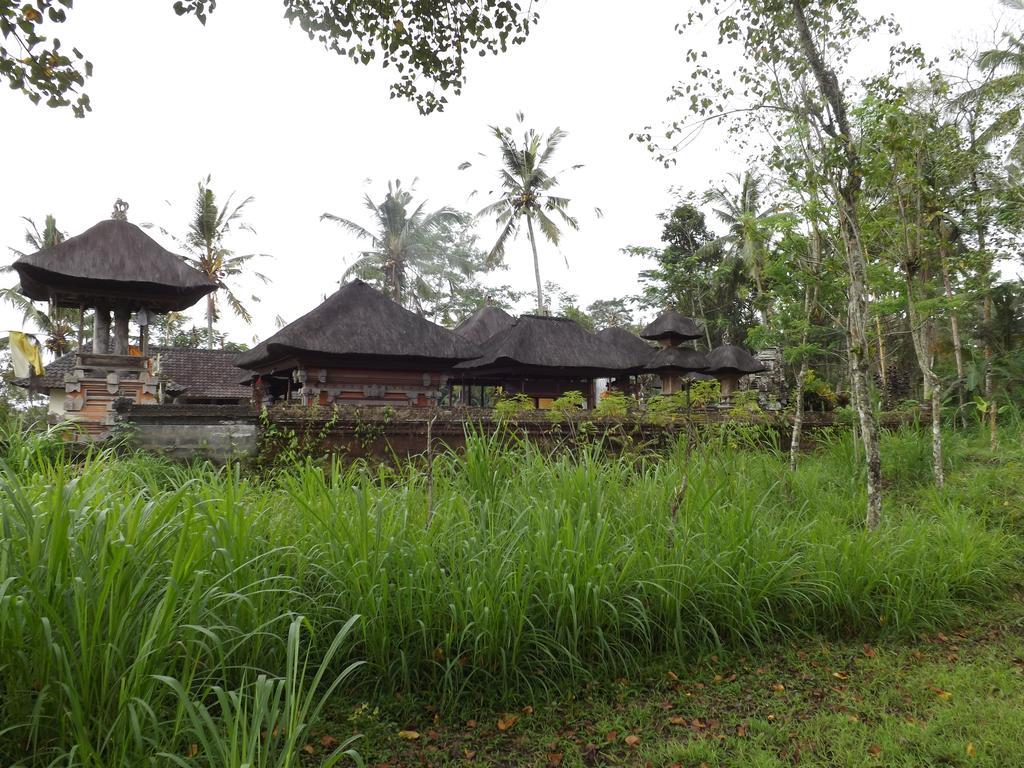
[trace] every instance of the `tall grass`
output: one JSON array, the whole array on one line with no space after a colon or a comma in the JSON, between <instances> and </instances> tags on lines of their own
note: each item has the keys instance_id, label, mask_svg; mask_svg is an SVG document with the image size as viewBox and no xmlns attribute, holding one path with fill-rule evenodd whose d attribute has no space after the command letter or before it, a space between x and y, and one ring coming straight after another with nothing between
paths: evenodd
<instances>
[{"instance_id":1,"label":"tall grass","mask_svg":"<svg viewBox=\"0 0 1024 768\"><path fill-rule=\"evenodd\" d=\"M0 758L28 765L98 766L146 764L292 766L319 706L342 678L349 693L432 690L443 703L465 696L509 697L629 668L656 652L689 653L724 643L754 646L799 633L854 634L911 633L954 621L966 607L996 599L1010 586L1021 551L1015 533L1003 531L996 513L977 515L968 490L952 479L948 493L927 492L928 465L913 459L923 438L909 433L887 437L887 450L907 461L888 479L898 496L882 529L870 534L859 525L864 504L848 438L838 439L791 474L776 450L752 450L742 434L729 435L687 458L683 447L665 457L606 456L597 445L551 456L505 436L472 435L464 453L438 455L433 472L433 512L428 524L426 474L418 467L295 465L266 480L250 478L237 467L176 466L154 458L93 451L72 460L55 437L8 431L0 521ZM349 678L355 660L366 660L365 671ZM954 442L950 462L968 449Z\"/></svg>"}]
</instances>

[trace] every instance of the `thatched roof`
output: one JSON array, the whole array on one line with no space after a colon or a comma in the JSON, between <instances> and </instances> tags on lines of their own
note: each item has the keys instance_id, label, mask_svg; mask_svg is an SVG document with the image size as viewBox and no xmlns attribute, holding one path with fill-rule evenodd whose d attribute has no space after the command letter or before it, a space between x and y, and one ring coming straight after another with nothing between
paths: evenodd
<instances>
[{"instance_id":1,"label":"thatched roof","mask_svg":"<svg viewBox=\"0 0 1024 768\"><path fill-rule=\"evenodd\" d=\"M613 348L626 360L630 363L630 368L639 371L644 369L656 353L657 349L634 334L622 328L616 327L609 327L597 332L597 337Z\"/></svg>"},{"instance_id":2,"label":"thatched roof","mask_svg":"<svg viewBox=\"0 0 1024 768\"><path fill-rule=\"evenodd\" d=\"M356 279L342 287L318 306L238 358L237 363L242 368L266 371L278 363L297 360L325 366L384 368L412 367L425 370L442 370L457 362L479 356L481 349L462 337L402 307L361 280Z\"/></svg>"},{"instance_id":3,"label":"thatched roof","mask_svg":"<svg viewBox=\"0 0 1024 768\"><path fill-rule=\"evenodd\" d=\"M673 310L668 310L659 315L656 319L641 331L640 336L645 339L656 340L671 338L682 340L687 340L699 338L704 334L699 325L691 318L685 316Z\"/></svg>"},{"instance_id":4,"label":"thatched roof","mask_svg":"<svg viewBox=\"0 0 1024 768\"><path fill-rule=\"evenodd\" d=\"M760 372L767 369L763 364L747 351L735 345L727 344L713 349L707 356L708 360L708 367L705 373L729 373L742 375Z\"/></svg>"},{"instance_id":5,"label":"thatched roof","mask_svg":"<svg viewBox=\"0 0 1024 768\"><path fill-rule=\"evenodd\" d=\"M565 376L591 378L628 371L632 365L615 348L570 319L535 315L524 315L517 319L510 327L494 336L484 344L484 355L456 366L456 370L471 375L493 374L533 376Z\"/></svg>"},{"instance_id":6,"label":"thatched roof","mask_svg":"<svg viewBox=\"0 0 1024 768\"><path fill-rule=\"evenodd\" d=\"M491 306L484 306L457 326L453 331L474 344L481 345L499 332L511 326L516 319L502 308Z\"/></svg>"},{"instance_id":7,"label":"thatched roof","mask_svg":"<svg viewBox=\"0 0 1024 768\"><path fill-rule=\"evenodd\" d=\"M707 354L694 349L678 347L670 347L659 350L647 364L646 369L652 372L700 372L706 370L709 364Z\"/></svg>"},{"instance_id":8,"label":"thatched roof","mask_svg":"<svg viewBox=\"0 0 1024 768\"><path fill-rule=\"evenodd\" d=\"M160 367L160 377L167 391L174 396L181 395L190 400L209 400L236 401L247 398L248 392L238 383L244 372L233 364L239 353L232 351L169 347L151 345L148 351L151 358L159 355ZM76 353L72 352L58 358L46 365L44 375L31 382L23 379L13 382L19 386L27 387L31 384L37 390L64 389L64 376L74 369Z\"/></svg>"},{"instance_id":9,"label":"thatched roof","mask_svg":"<svg viewBox=\"0 0 1024 768\"><path fill-rule=\"evenodd\" d=\"M136 311L143 306L160 311L178 311L186 309L218 287L204 275L187 265L182 258L168 251L137 226L124 220L111 219L100 222L84 232L53 246L21 258L12 265L20 277L21 292L32 299L43 301L52 299L62 306L77 307L83 302L89 307L102 302Z\"/></svg>"}]
</instances>

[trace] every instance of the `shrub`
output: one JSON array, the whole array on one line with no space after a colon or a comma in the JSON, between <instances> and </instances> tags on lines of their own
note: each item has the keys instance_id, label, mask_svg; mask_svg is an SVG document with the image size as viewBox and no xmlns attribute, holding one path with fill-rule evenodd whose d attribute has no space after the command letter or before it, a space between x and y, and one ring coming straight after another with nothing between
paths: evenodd
<instances>
[{"instance_id":1,"label":"shrub","mask_svg":"<svg viewBox=\"0 0 1024 768\"><path fill-rule=\"evenodd\" d=\"M609 390L602 393L599 399L595 409L598 415L603 417L624 418L628 415L631 405L635 402L633 398L629 397L621 391Z\"/></svg>"},{"instance_id":2,"label":"shrub","mask_svg":"<svg viewBox=\"0 0 1024 768\"><path fill-rule=\"evenodd\" d=\"M510 396L503 393L496 401L494 407L494 416L500 422L515 421L520 415L537 410L533 399L524 393L519 393Z\"/></svg>"},{"instance_id":3,"label":"shrub","mask_svg":"<svg viewBox=\"0 0 1024 768\"><path fill-rule=\"evenodd\" d=\"M582 392L576 391L569 391L554 400L550 408L547 412L547 417L555 423L565 421L567 417L577 414L584 408L586 401Z\"/></svg>"}]
</instances>

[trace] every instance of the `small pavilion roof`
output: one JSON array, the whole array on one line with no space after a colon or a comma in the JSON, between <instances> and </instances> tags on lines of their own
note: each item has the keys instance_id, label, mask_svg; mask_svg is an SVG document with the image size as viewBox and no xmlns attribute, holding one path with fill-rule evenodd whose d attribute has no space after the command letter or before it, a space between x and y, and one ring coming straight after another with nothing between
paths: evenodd
<instances>
[{"instance_id":1,"label":"small pavilion roof","mask_svg":"<svg viewBox=\"0 0 1024 768\"><path fill-rule=\"evenodd\" d=\"M93 306L105 303L112 307L122 307L132 311L145 307L159 311L181 311L193 305L207 294L217 289L217 285L200 272L187 265L181 257L168 251L136 225L120 218L102 221L80 234L32 254L21 257L12 266L19 276L22 293L33 300L52 300L64 307Z\"/></svg>"},{"instance_id":2,"label":"small pavilion roof","mask_svg":"<svg viewBox=\"0 0 1024 768\"><path fill-rule=\"evenodd\" d=\"M709 367L708 356L704 353L694 349L678 347L668 347L657 351L647 365L646 370L653 372L675 372L680 373L703 372Z\"/></svg>"},{"instance_id":3,"label":"small pavilion roof","mask_svg":"<svg viewBox=\"0 0 1024 768\"><path fill-rule=\"evenodd\" d=\"M659 315L656 319L641 331L640 336L645 339L658 340L673 338L680 340L688 340L700 338L704 333L696 321L673 310L668 310Z\"/></svg>"},{"instance_id":4,"label":"small pavilion roof","mask_svg":"<svg viewBox=\"0 0 1024 768\"><path fill-rule=\"evenodd\" d=\"M596 336L610 346L616 349L623 358L630 363L630 368L639 371L644 369L656 353L656 349L638 336L623 328L617 327L609 327L597 332Z\"/></svg>"},{"instance_id":5,"label":"small pavilion roof","mask_svg":"<svg viewBox=\"0 0 1024 768\"><path fill-rule=\"evenodd\" d=\"M464 338L404 308L361 280L356 279L342 287L317 307L237 358L236 363L239 367L252 370L265 370L280 362L303 360L312 364L393 368L407 366L426 369L445 369L457 362L479 356L481 349Z\"/></svg>"},{"instance_id":6,"label":"small pavilion roof","mask_svg":"<svg viewBox=\"0 0 1024 768\"><path fill-rule=\"evenodd\" d=\"M481 345L499 332L508 328L515 322L515 318L503 309L499 307L487 305L482 307L456 327L453 331L474 344Z\"/></svg>"},{"instance_id":7,"label":"small pavilion roof","mask_svg":"<svg viewBox=\"0 0 1024 768\"><path fill-rule=\"evenodd\" d=\"M534 315L523 315L509 327L494 336L484 344L484 355L456 365L456 370L469 374L494 374L536 376L570 376L590 378L627 371L632 367L631 362L623 357L616 348L588 331L572 319Z\"/></svg>"},{"instance_id":8,"label":"small pavilion roof","mask_svg":"<svg viewBox=\"0 0 1024 768\"><path fill-rule=\"evenodd\" d=\"M730 344L726 344L712 350L707 356L708 360L708 367L705 373L734 374L743 375L760 372L767 369L763 364L747 351L740 347Z\"/></svg>"}]
</instances>

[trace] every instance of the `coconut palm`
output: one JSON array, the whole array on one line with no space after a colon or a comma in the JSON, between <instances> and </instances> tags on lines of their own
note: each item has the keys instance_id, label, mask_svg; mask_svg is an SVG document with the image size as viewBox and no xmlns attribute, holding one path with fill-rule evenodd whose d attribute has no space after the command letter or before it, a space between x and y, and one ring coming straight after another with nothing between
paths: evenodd
<instances>
[{"instance_id":1,"label":"coconut palm","mask_svg":"<svg viewBox=\"0 0 1024 768\"><path fill-rule=\"evenodd\" d=\"M451 225L462 222L466 215L447 207L428 212L425 201L413 206L413 192L403 188L399 179L388 183L388 193L379 205L368 194L364 198L364 206L372 215L374 222L368 228L352 220L330 213L323 213L320 219L333 222L360 239L369 242L371 248L360 253L356 261L345 271L343 279L360 278L381 288L395 301L411 309L420 309L424 301L433 297L432 278L442 266L445 256L437 246L439 236Z\"/></svg>"},{"instance_id":2,"label":"coconut palm","mask_svg":"<svg viewBox=\"0 0 1024 768\"><path fill-rule=\"evenodd\" d=\"M20 286L16 285L8 288L0 289L0 297L22 312L23 321L34 325L39 333L45 337L44 346L56 356L64 355L74 349L76 324L82 320L75 310L51 306L44 311L20 292ZM54 215L48 214L41 229L31 217L21 217L26 225L24 240L29 247L26 252L13 248L8 248L16 258L59 244L67 236L57 227ZM5 266L2 271L12 271L11 266Z\"/></svg>"},{"instance_id":3,"label":"coconut palm","mask_svg":"<svg viewBox=\"0 0 1024 768\"><path fill-rule=\"evenodd\" d=\"M499 143L501 158L499 199L484 208L479 215L495 217L501 231L489 255L489 262L494 263L503 259L506 243L517 235L520 225L525 221L533 256L538 312L545 312L544 295L540 272L535 223L548 241L557 247L561 237L561 230L552 215L574 231L579 228L577 220L568 214L569 199L551 194L559 182L558 175L550 172L550 164L557 148L567 133L556 127L546 138L532 129L524 130L521 143L515 137L511 128L491 126L491 130ZM524 123L524 113L517 113L518 124Z\"/></svg>"},{"instance_id":4,"label":"coconut palm","mask_svg":"<svg viewBox=\"0 0 1024 768\"><path fill-rule=\"evenodd\" d=\"M724 187L711 189L704 196L705 202L712 205L714 214L727 228L726 234L711 241L703 246L702 250L719 250L735 263L741 264L754 284L763 322L767 325L771 317L765 290L765 269L768 253L768 247L773 236L791 222L791 216L775 207L762 209L761 179L755 172L747 171L743 175L729 174L739 188L737 193Z\"/></svg>"},{"instance_id":5,"label":"coconut palm","mask_svg":"<svg viewBox=\"0 0 1024 768\"><path fill-rule=\"evenodd\" d=\"M252 324L252 315L231 286L236 278L247 272L249 261L263 254L237 254L227 246L225 241L232 230L243 230L255 234L255 230L243 218L244 209L255 199L250 195L235 205L233 192L223 205L219 207L209 174L205 179L199 182L190 221L183 237L178 237L161 228L162 232L172 238L183 252L183 258L186 263L204 274L218 286L218 290L206 295L206 344L209 349L214 348L217 336L213 327L220 316L219 301L221 296L235 314L247 324ZM251 273L265 284L270 280L260 272ZM251 295L250 301L260 302L259 296Z\"/></svg>"}]
</instances>

